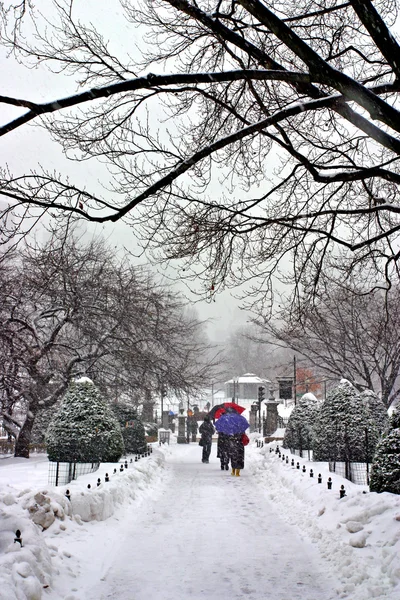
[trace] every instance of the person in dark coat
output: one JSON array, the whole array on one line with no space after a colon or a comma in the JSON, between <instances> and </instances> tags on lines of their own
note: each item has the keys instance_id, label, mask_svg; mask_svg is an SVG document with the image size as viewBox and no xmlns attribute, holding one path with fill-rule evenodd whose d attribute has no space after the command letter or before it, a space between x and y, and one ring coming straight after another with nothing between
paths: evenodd
<instances>
[{"instance_id":1,"label":"person in dark coat","mask_svg":"<svg viewBox=\"0 0 400 600\"><path fill-rule=\"evenodd\" d=\"M209 463L209 459L211 451L212 441L212 436L215 430L213 425L212 425L210 417L206 415L203 422L199 428L199 433L201 434L201 438L200 442L202 446L202 463Z\"/></svg>"},{"instance_id":2,"label":"person in dark coat","mask_svg":"<svg viewBox=\"0 0 400 600\"><path fill-rule=\"evenodd\" d=\"M240 470L244 468L244 457L245 455L243 439L243 433L239 433L237 434L228 436L228 452L229 458L231 462L232 471L232 475L240 476Z\"/></svg>"},{"instance_id":3,"label":"person in dark coat","mask_svg":"<svg viewBox=\"0 0 400 600\"><path fill-rule=\"evenodd\" d=\"M224 433L220 432L218 434L217 457L220 458L221 466L221 470L229 470L229 438L230 436Z\"/></svg>"}]
</instances>

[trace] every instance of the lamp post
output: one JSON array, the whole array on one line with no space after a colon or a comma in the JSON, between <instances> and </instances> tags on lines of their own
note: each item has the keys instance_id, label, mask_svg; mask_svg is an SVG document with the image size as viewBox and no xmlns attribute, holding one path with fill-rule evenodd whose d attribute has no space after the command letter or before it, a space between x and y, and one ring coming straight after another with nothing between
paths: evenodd
<instances>
[{"instance_id":1,"label":"lamp post","mask_svg":"<svg viewBox=\"0 0 400 600\"><path fill-rule=\"evenodd\" d=\"M260 435L261 433L261 404L265 399L265 390L264 386L259 386L258 389L258 428Z\"/></svg>"},{"instance_id":2,"label":"lamp post","mask_svg":"<svg viewBox=\"0 0 400 600\"><path fill-rule=\"evenodd\" d=\"M177 443L182 443L186 444L187 442L186 437L185 426L186 418L183 413L184 413L184 409L183 404L181 401L179 404L178 429L178 432Z\"/></svg>"}]
</instances>

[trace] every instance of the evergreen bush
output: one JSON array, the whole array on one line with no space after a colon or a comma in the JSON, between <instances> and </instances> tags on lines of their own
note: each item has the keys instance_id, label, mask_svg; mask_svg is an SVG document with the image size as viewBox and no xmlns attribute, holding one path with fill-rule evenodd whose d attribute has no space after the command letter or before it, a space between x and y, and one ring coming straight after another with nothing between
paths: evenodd
<instances>
[{"instance_id":1,"label":"evergreen bush","mask_svg":"<svg viewBox=\"0 0 400 600\"><path fill-rule=\"evenodd\" d=\"M341 380L340 384L329 392L326 399L323 403L316 418L314 429L313 457L315 461L366 462L372 461L379 435L379 431L372 413L362 399L360 394L348 380Z\"/></svg>"},{"instance_id":2,"label":"evergreen bush","mask_svg":"<svg viewBox=\"0 0 400 600\"><path fill-rule=\"evenodd\" d=\"M46 442L49 461L68 462L118 462L124 451L124 444L120 426L108 405L92 381L86 377L72 382L63 398L60 409L50 424L46 434Z\"/></svg>"},{"instance_id":3,"label":"evergreen bush","mask_svg":"<svg viewBox=\"0 0 400 600\"><path fill-rule=\"evenodd\" d=\"M126 454L139 454L144 452L147 448L146 435L145 428L141 420L138 418L136 410L128 405L117 404L113 406L113 411L120 425L124 442Z\"/></svg>"},{"instance_id":4,"label":"evergreen bush","mask_svg":"<svg viewBox=\"0 0 400 600\"><path fill-rule=\"evenodd\" d=\"M380 493L383 492L390 492L394 494L400 494L400 409L395 409L390 418L388 430L382 436L377 446L372 466L370 482L370 490Z\"/></svg>"},{"instance_id":5,"label":"evergreen bush","mask_svg":"<svg viewBox=\"0 0 400 600\"><path fill-rule=\"evenodd\" d=\"M285 431L283 442L283 447L292 451L299 450L301 455L304 450L310 450L313 446L314 432L313 427L319 408L318 399L311 393L306 393L298 400L290 415Z\"/></svg>"}]
</instances>

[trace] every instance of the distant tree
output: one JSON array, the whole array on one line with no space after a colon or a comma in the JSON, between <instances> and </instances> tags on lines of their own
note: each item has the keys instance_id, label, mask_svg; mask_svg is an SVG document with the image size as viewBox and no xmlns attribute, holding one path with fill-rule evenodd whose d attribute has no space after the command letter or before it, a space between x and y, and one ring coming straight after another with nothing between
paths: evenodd
<instances>
[{"instance_id":1,"label":"distant tree","mask_svg":"<svg viewBox=\"0 0 400 600\"><path fill-rule=\"evenodd\" d=\"M145 428L142 422L139 418L136 411L127 405L117 404L113 404L112 410L120 425L124 442L126 454L135 454L144 452L147 446Z\"/></svg>"},{"instance_id":2,"label":"distant tree","mask_svg":"<svg viewBox=\"0 0 400 600\"><path fill-rule=\"evenodd\" d=\"M282 447L300 451L300 456L302 456L303 451L312 449L314 445L314 428L315 420L319 410L319 403L316 397L310 391L299 398L290 415L285 431Z\"/></svg>"},{"instance_id":3,"label":"distant tree","mask_svg":"<svg viewBox=\"0 0 400 600\"><path fill-rule=\"evenodd\" d=\"M374 419L367 406L362 402L360 394L348 380L341 380L340 384L329 392L326 399L322 404L315 421L314 432L313 459L319 461L364 462L372 459L379 436L379 432Z\"/></svg>"},{"instance_id":4,"label":"distant tree","mask_svg":"<svg viewBox=\"0 0 400 600\"><path fill-rule=\"evenodd\" d=\"M259 324L260 330L280 347L289 348L306 359L308 363L313 365L317 372L332 380L344 378L352 382L358 390L371 389L380 395L385 406L389 407L400 394L400 338L397 333L400 328L400 287L396 285L386 295L380 289L363 296L361 283L351 289L329 281L328 277L320 275L325 284L324 293L314 297L312 302L282 304L274 322L266 323L261 314L255 321Z\"/></svg>"},{"instance_id":5,"label":"distant tree","mask_svg":"<svg viewBox=\"0 0 400 600\"><path fill-rule=\"evenodd\" d=\"M284 349L279 349L273 344L269 344L268 339L260 336L258 328L251 324L239 327L232 331L225 344L225 348L224 352L226 372L227 378L248 373L253 373L262 378L269 379L273 379L276 375L280 375L288 363L289 357L289 351Z\"/></svg>"},{"instance_id":6,"label":"distant tree","mask_svg":"<svg viewBox=\"0 0 400 600\"><path fill-rule=\"evenodd\" d=\"M60 409L50 424L45 437L49 460L61 462L117 462L120 458L124 451L124 444L120 426L112 412L107 402L93 383L87 377L71 382L62 400Z\"/></svg>"},{"instance_id":7,"label":"distant tree","mask_svg":"<svg viewBox=\"0 0 400 600\"><path fill-rule=\"evenodd\" d=\"M396 406L391 416L388 430L382 436L377 446L371 470L370 489L373 492L389 492L395 494L400 494L400 412Z\"/></svg>"},{"instance_id":8,"label":"distant tree","mask_svg":"<svg viewBox=\"0 0 400 600\"><path fill-rule=\"evenodd\" d=\"M321 391L321 384L314 372L311 368L297 367L296 370L296 395L301 394L305 394L309 393L314 394L319 394Z\"/></svg>"}]
</instances>

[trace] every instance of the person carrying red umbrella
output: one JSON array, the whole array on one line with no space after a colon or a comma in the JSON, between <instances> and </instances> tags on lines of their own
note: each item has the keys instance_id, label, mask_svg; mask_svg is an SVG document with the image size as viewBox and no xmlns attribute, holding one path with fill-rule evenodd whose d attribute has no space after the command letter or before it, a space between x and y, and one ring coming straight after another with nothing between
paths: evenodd
<instances>
[{"instance_id":1,"label":"person carrying red umbrella","mask_svg":"<svg viewBox=\"0 0 400 600\"><path fill-rule=\"evenodd\" d=\"M219 434L224 434L226 437L226 447L232 469L232 475L240 476L240 472L244 467L244 455L245 457L244 447L248 442L248 438L245 432L249 425L248 421L243 416L239 414L233 409L226 406L225 411L216 422L215 426Z\"/></svg>"}]
</instances>

